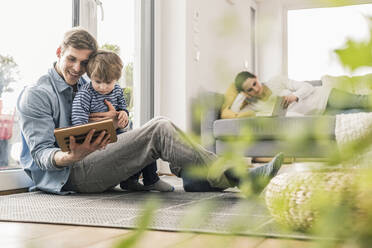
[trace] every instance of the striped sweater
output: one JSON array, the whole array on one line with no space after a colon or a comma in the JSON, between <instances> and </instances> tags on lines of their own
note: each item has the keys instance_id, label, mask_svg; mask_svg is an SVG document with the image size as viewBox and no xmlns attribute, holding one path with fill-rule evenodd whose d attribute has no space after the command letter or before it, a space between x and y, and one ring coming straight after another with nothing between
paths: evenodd
<instances>
[{"instance_id":1,"label":"striped sweater","mask_svg":"<svg viewBox=\"0 0 372 248\"><path fill-rule=\"evenodd\" d=\"M101 112L107 112L108 108L104 101L106 99L115 107L116 111L126 111L129 116L127 108L126 102L124 98L123 91L120 86L116 84L112 92L108 94L102 95L93 89L91 82L82 86L77 93L74 99L72 107L72 118L71 116L72 125L79 125L88 123L90 113Z\"/></svg>"}]
</instances>

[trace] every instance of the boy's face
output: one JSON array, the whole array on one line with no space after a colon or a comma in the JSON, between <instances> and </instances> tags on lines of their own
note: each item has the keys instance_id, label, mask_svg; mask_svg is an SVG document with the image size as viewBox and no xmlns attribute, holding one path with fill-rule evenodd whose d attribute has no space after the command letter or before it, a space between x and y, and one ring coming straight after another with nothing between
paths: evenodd
<instances>
[{"instance_id":1,"label":"boy's face","mask_svg":"<svg viewBox=\"0 0 372 248\"><path fill-rule=\"evenodd\" d=\"M70 46L69 46L62 53L61 48L57 48L57 53L58 61L56 65L56 69L59 74L63 77L67 84L71 85L75 85L81 76L86 72L86 68L88 61L90 55L91 55L92 51L87 49L76 49Z\"/></svg>"},{"instance_id":2,"label":"boy's face","mask_svg":"<svg viewBox=\"0 0 372 248\"><path fill-rule=\"evenodd\" d=\"M98 78L94 77L92 77L91 82L92 80L92 85L94 89L94 90L103 95L105 95L111 93L115 86L115 84L117 80L114 80L110 82L104 82Z\"/></svg>"}]
</instances>

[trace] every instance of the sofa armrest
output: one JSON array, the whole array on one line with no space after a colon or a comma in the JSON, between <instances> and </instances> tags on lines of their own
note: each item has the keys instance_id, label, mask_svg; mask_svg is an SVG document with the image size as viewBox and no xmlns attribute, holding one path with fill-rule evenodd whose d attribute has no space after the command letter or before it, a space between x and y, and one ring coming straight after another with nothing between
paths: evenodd
<instances>
[{"instance_id":1,"label":"sofa armrest","mask_svg":"<svg viewBox=\"0 0 372 248\"><path fill-rule=\"evenodd\" d=\"M224 96L222 94L214 92L201 92L195 101L193 101L193 109L194 117L193 115L194 122L193 129L195 133L200 134L201 138L201 143L203 147L210 151L215 152L216 150L215 143L215 139L213 135L213 128L214 122L220 118L220 110L222 106L224 100Z\"/></svg>"}]
</instances>

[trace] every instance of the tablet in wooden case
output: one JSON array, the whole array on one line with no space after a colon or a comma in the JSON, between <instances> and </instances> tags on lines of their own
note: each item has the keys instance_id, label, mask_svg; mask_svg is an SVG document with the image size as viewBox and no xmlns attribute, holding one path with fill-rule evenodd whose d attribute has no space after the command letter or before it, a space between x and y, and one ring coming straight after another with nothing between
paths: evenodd
<instances>
[{"instance_id":1,"label":"tablet in wooden case","mask_svg":"<svg viewBox=\"0 0 372 248\"><path fill-rule=\"evenodd\" d=\"M92 138L92 142L99 136L102 131L106 131L106 133L110 134L110 143L113 143L117 141L117 137L115 129L113 123L113 119L109 119L101 121L89 123L87 124L69 127L63 128L58 128L54 130L54 133L58 144L62 151L65 152L69 151L69 137L74 136L76 140L76 143L82 144L84 141L86 136L90 130L94 129L96 130Z\"/></svg>"}]
</instances>

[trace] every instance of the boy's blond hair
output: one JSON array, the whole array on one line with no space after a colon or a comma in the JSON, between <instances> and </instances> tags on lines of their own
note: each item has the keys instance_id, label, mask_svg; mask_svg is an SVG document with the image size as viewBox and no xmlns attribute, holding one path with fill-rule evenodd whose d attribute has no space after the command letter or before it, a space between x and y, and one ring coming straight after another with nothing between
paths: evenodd
<instances>
[{"instance_id":1,"label":"boy's blond hair","mask_svg":"<svg viewBox=\"0 0 372 248\"><path fill-rule=\"evenodd\" d=\"M98 50L98 45L96 39L86 30L80 27L74 27L65 33L62 42L60 46L61 47L61 51L62 53L70 46L76 49L86 49L90 50L94 53Z\"/></svg>"},{"instance_id":2,"label":"boy's blond hair","mask_svg":"<svg viewBox=\"0 0 372 248\"><path fill-rule=\"evenodd\" d=\"M120 80L121 76L123 65L121 58L115 53L111 51L103 50L99 50L90 57L87 67L87 74L91 79L95 78L100 80L104 82L111 82L115 80Z\"/></svg>"}]
</instances>

